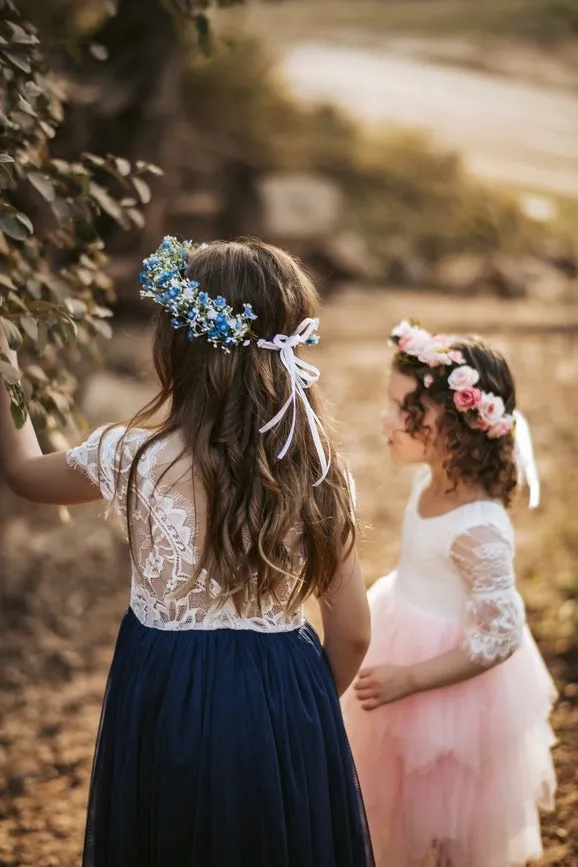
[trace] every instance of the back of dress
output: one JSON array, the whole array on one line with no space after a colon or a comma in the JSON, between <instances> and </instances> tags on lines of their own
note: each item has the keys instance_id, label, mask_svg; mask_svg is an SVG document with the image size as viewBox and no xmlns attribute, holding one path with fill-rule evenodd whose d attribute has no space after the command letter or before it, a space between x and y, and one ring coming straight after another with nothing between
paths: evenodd
<instances>
[{"instance_id":1,"label":"back of dress","mask_svg":"<svg viewBox=\"0 0 578 867\"><path fill-rule=\"evenodd\" d=\"M244 611L238 613L232 600L221 601L222 589L217 576L209 576L204 569L187 593L181 596L182 589L196 574L204 542L207 506L202 482L192 471L190 456L179 457L184 445L176 433L147 447L138 462L131 496L130 519L133 557L130 606L142 625L164 630L219 629L247 629L260 632L281 632L299 628L304 621L301 612L288 613L287 604L294 586L290 579L283 585L276 598L265 597L259 606L250 600L257 594L246 593L249 601ZM82 468L99 487L104 498L108 499L127 536L127 492L131 465L138 450L151 435L150 431L136 428L128 431L121 425L109 429L99 428L81 445L68 452L68 464Z\"/></svg>"}]
</instances>

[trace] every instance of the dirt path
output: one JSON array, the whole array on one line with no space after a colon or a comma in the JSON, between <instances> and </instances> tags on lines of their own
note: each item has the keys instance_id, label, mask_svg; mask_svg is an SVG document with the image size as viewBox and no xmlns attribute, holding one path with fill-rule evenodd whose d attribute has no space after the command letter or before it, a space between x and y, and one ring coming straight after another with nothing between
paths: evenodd
<instances>
[{"instance_id":1,"label":"dirt path","mask_svg":"<svg viewBox=\"0 0 578 867\"><path fill-rule=\"evenodd\" d=\"M420 316L429 327L460 331L474 326L509 354L518 380L519 402L532 424L543 487L543 506L531 513L522 499L515 510L518 547L518 574L532 629L561 690L553 723L560 742L555 752L560 785L556 812L544 821L545 858L536 867L576 867L578 863L578 793L575 781L578 752L578 602L576 563L578 559L578 489L571 471L578 459L574 389L578 374L578 327L571 333L555 326L578 325L577 309L522 301L510 303L489 299L459 299L386 289L348 291L326 303L322 319L321 342L315 353L327 399L340 422L348 460L357 482L361 521L365 536L360 551L368 584L394 567L399 551L400 526L410 478L408 471L392 466L384 451L378 415L384 398L387 330L404 315ZM10 515L2 545L0 708L0 867L79 867L89 778L103 690L119 621L128 600L128 552L111 525L101 521L102 504L74 509L70 523L61 523L53 511L0 496L0 518ZM108 369L95 373L82 392L91 426L128 415L149 397L152 383L148 376L149 333L140 326L121 325L108 348ZM140 371L140 378L126 376L127 368Z\"/></svg>"},{"instance_id":2,"label":"dirt path","mask_svg":"<svg viewBox=\"0 0 578 867\"><path fill-rule=\"evenodd\" d=\"M428 131L441 144L463 152L471 168L478 174L493 180L565 194L578 195L578 93L518 81L368 48L358 48L321 42L305 42L286 49L282 65L283 73L295 94L304 100L333 102L364 122L415 127Z\"/></svg>"}]
</instances>

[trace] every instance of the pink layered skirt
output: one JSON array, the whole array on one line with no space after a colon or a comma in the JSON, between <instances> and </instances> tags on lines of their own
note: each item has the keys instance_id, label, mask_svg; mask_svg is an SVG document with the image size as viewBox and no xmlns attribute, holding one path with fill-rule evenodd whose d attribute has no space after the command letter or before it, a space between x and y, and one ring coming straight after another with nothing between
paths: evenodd
<instances>
[{"instance_id":1,"label":"pink layered skirt","mask_svg":"<svg viewBox=\"0 0 578 867\"><path fill-rule=\"evenodd\" d=\"M438 864L447 867L520 867L542 854L539 808L552 809L556 778L550 753L555 740L548 719L557 692L531 635L526 628L521 648L506 662L464 683L420 694L364 712L351 688L343 698L343 711L363 793L378 867L419 867ZM395 595L393 575L380 580L371 588L372 640L364 665L384 663L406 665L421 662L459 646L463 638L459 624L430 615Z\"/></svg>"}]
</instances>

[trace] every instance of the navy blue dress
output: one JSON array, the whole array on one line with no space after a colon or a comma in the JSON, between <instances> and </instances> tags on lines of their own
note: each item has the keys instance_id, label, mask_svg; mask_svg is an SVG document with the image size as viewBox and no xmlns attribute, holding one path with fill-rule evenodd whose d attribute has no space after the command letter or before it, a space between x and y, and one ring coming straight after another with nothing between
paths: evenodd
<instances>
[{"instance_id":1,"label":"navy blue dress","mask_svg":"<svg viewBox=\"0 0 578 867\"><path fill-rule=\"evenodd\" d=\"M158 490L148 504L139 545L138 517L135 534L142 559L132 578L131 604L122 622L106 689L90 789L83 867L370 867L374 862L360 793L334 681L315 630L273 603L257 616L240 618L232 608L211 608L211 595L219 585L202 583L176 602L173 593L196 560L194 519L182 498ZM128 463L144 432L132 433L120 459L116 447L119 430L103 435L101 429L68 455L70 464L86 471L107 498L119 503L117 511L122 518L122 490L112 484L120 461ZM139 468L143 488L163 463L162 446L149 449ZM155 549L145 551L144 524Z\"/></svg>"}]
</instances>

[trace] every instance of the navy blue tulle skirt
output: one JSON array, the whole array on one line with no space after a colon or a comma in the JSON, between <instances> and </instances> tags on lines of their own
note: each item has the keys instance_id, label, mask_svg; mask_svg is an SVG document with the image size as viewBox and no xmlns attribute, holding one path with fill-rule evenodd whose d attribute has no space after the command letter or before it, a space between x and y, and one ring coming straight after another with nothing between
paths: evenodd
<instances>
[{"instance_id":1,"label":"navy blue tulle skirt","mask_svg":"<svg viewBox=\"0 0 578 867\"><path fill-rule=\"evenodd\" d=\"M142 626L130 608L122 622L107 686L95 756L90 794L83 867L368 867L373 861L362 802L331 672L315 632L308 626L287 633L265 634L244 630L164 631Z\"/></svg>"}]
</instances>

